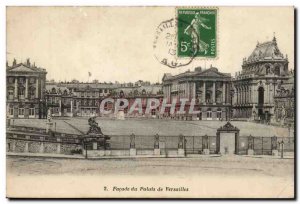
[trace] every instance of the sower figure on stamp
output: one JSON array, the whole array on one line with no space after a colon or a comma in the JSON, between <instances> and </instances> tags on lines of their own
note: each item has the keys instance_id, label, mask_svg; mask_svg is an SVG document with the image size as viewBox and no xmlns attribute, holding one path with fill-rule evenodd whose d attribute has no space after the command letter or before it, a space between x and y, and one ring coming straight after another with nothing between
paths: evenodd
<instances>
[{"instance_id":1,"label":"sower figure on stamp","mask_svg":"<svg viewBox=\"0 0 300 204\"><path fill-rule=\"evenodd\" d=\"M206 29L210 29L212 28L204 24L204 23L208 21L209 20L200 16L199 12L198 11L195 15L195 17L192 21L190 25L184 30L184 33L191 36L193 43L194 46L198 46L199 47L194 47L194 50L198 50L201 52L207 53L207 50L209 46L208 44L201 40L201 36L200 29L202 27Z\"/></svg>"}]
</instances>

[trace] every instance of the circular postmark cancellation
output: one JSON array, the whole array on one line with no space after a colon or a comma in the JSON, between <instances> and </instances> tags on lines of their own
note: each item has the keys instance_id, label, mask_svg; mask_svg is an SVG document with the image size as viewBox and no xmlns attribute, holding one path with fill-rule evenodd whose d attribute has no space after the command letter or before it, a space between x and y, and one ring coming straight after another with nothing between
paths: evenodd
<instances>
[{"instance_id":1,"label":"circular postmark cancellation","mask_svg":"<svg viewBox=\"0 0 300 204\"><path fill-rule=\"evenodd\" d=\"M183 28L188 26L189 24L183 20L179 20L174 18L168 20L161 22L157 28L155 34L155 38L153 43L154 55L158 62L171 68L175 68L185 66L191 63L198 52L199 46L198 40L197 33L192 27L189 32L193 33L194 38L188 42L185 42L181 47L185 53L187 53L186 57L180 58L177 56L178 50L177 28Z\"/></svg>"}]
</instances>

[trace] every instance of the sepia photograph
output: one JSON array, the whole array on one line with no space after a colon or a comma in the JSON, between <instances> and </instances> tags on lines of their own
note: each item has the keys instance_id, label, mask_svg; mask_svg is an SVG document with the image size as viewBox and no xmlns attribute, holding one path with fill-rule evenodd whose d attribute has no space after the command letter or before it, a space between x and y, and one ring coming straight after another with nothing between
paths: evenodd
<instances>
[{"instance_id":1,"label":"sepia photograph","mask_svg":"<svg viewBox=\"0 0 300 204\"><path fill-rule=\"evenodd\" d=\"M5 110L6 172L6 198L107 198L170 199L295 199L296 157L295 58L295 8L291 6L234 6L198 6L6 6L6 87Z\"/></svg>"}]
</instances>

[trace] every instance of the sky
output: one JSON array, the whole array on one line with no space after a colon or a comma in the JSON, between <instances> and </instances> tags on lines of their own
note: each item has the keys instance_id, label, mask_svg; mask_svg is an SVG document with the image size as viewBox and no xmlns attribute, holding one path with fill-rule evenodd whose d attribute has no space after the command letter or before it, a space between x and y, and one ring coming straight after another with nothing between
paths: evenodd
<instances>
[{"instance_id":1,"label":"sky","mask_svg":"<svg viewBox=\"0 0 300 204\"><path fill-rule=\"evenodd\" d=\"M7 60L10 65L15 57L18 62L24 62L28 58L38 66L47 69L47 80L54 79L58 81L68 81L75 79L82 81L90 81L96 79L101 82L134 82L140 80L155 82L161 82L164 73L178 74L199 66L209 68L211 64L222 72L230 73L233 77L236 71L241 71L242 58L249 56L258 42L271 41L275 33L278 45L281 52L288 55L290 69L294 68L294 7L219 7L217 42L218 50L218 59L210 60L196 59L189 65L179 68L172 69L159 63L154 55L153 44L156 28L161 22L175 17L175 7L7 7L7 47ZM88 71L93 75L89 79Z\"/></svg>"}]
</instances>

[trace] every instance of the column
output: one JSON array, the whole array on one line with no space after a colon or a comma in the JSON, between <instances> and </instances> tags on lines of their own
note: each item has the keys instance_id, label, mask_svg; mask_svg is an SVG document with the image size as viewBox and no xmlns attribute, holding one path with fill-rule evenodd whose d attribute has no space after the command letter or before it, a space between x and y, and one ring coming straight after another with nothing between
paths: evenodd
<instances>
[{"instance_id":1,"label":"column","mask_svg":"<svg viewBox=\"0 0 300 204\"><path fill-rule=\"evenodd\" d=\"M28 77L26 77L25 90L25 99L28 99Z\"/></svg>"},{"instance_id":2,"label":"column","mask_svg":"<svg viewBox=\"0 0 300 204\"><path fill-rule=\"evenodd\" d=\"M257 91L255 85L252 85L252 103L257 104L258 103L257 98Z\"/></svg>"},{"instance_id":3,"label":"column","mask_svg":"<svg viewBox=\"0 0 300 204\"><path fill-rule=\"evenodd\" d=\"M72 98L70 104L71 102L71 117L73 117L73 100Z\"/></svg>"},{"instance_id":4,"label":"column","mask_svg":"<svg viewBox=\"0 0 300 204\"><path fill-rule=\"evenodd\" d=\"M61 110L62 112L61 107L62 107L61 104L61 98L59 98L59 116L61 116Z\"/></svg>"},{"instance_id":5,"label":"column","mask_svg":"<svg viewBox=\"0 0 300 204\"><path fill-rule=\"evenodd\" d=\"M249 86L249 104L252 104L252 99L253 101L252 96L252 88L253 87Z\"/></svg>"},{"instance_id":6,"label":"column","mask_svg":"<svg viewBox=\"0 0 300 204\"><path fill-rule=\"evenodd\" d=\"M193 98L195 98L196 92L196 85L194 81L193 84L193 94L192 92Z\"/></svg>"},{"instance_id":7,"label":"column","mask_svg":"<svg viewBox=\"0 0 300 204\"><path fill-rule=\"evenodd\" d=\"M223 99L223 105L225 105L226 101L226 84L227 83L223 82L223 93L222 91Z\"/></svg>"},{"instance_id":8,"label":"column","mask_svg":"<svg viewBox=\"0 0 300 204\"><path fill-rule=\"evenodd\" d=\"M14 91L15 95L15 99L19 98L18 97L18 80L19 79L15 78L15 90Z\"/></svg>"},{"instance_id":9,"label":"column","mask_svg":"<svg viewBox=\"0 0 300 204\"><path fill-rule=\"evenodd\" d=\"M203 87L202 94L202 98L203 104L206 104L206 83L207 82L203 81Z\"/></svg>"},{"instance_id":10,"label":"column","mask_svg":"<svg viewBox=\"0 0 300 204\"><path fill-rule=\"evenodd\" d=\"M213 104L217 104L215 102L215 91L216 93L215 86L215 81L213 81L213 87L212 100Z\"/></svg>"},{"instance_id":11,"label":"column","mask_svg":"<svg viewBox=\"0 0 300 204\"><path fill-rule=\"evenodd\" d=\"M247 104L248 102L248 87L246 85L245 90L245 102L243 103Z\"/></svg>"},{"instance_id":12,"label":"column","mask_svg":"<svg viewBox=\"0 0 300 204\"><path fill-rule=\"evenodd\" d=\"M270 89L269 87L270 95L270 104L273 104L274 103L273 99L274 101L274 91L275 91L273 87L273 85L274 84L270 83Z\"/></svg>"},{"instance_id":13,"label":"column","mask_svg":"<svg viewBox=\"0 0 300 204\"><path fill-rule=\"evenodd\" d=\"M38 83L38 78L36 78L36 88L35 92L36 90L35 97L38 98L38 89L39 91L38 86L39 81Z\"/></svg>"},{"instance_id":14,"label":"column","mask_svg":"<svg viewBox=\"0 0 300 204\"><path fill-rule=\"evenodd\" d=\"M267 84L268 96L267 94L268 97L268 101L267 99L269 105L270 103L270 83Z\"/></svg>"}]
</instances>

